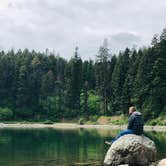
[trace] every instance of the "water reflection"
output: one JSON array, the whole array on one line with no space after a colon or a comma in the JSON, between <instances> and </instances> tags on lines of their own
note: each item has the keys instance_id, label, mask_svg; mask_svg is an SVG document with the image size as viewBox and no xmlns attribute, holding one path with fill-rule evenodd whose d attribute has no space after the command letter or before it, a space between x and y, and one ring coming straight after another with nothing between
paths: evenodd
<instances>
[{"instance_id":1,"label":"water reflection","mask_svg":"<svg viewBox=\"0 0 166 166\"><path fill-rule=\"evenodd\" d=\"M158 154L158 158L161 159L166 157L166 132L158 132L155 131L151 132L146 132L145 135L152 139L155 143L157 148Z\"/></svg>"},{"instance_id":2,"label":"water reflection","mask_svg":"<svg viewBox=\"0 0 166 166\"><path fill-rule=\"evenodd\" d=\"M7 166L43 166L74 165L74 163L83 163L89 162L93 163L96 162L98 163L102 161L107 150L108 146L104 144L104 140L111 140L119 131L115 130L109 131L111 130L97 130L91 129L65 130L43 129L26 129L28 130L22 129L17 130L9 129L0 130L0 165ZM166 151L165 147L166 141L166 134L161 132L148 132L145 134L155 141L159 153L158 157L160 158L165 157Z\"/></svg>"}]
</instances>

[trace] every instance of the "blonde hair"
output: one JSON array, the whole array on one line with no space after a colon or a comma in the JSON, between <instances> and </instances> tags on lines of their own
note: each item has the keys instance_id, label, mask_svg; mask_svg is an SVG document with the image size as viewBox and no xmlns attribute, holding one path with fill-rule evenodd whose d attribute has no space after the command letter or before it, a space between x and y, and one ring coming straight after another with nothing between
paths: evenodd
<instances>
[{"instance_id":1,"label":"blonde hair","mask_svg":"<svg viewBox=\"0 0 166 166\"><path fill-rule=\"evenodd\" d=\"M136 107L132 106L130 108L129 106L129 110L132 112L135 112L136 111Z\"/></svg>"}]
</instances>

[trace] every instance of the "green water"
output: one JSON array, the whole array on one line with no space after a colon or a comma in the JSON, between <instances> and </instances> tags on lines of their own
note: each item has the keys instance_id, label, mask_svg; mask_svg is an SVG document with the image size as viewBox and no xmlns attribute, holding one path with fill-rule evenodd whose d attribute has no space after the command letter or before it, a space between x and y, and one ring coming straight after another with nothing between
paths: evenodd
<instances>
[{"instance_id":1,"label":"green water","mask_svg":"<svg viewBox=\"0 0 166 166\"><path fill-rule=\"evenodd\" d=\"M105 154L108 148L108 146L104 144L104 141L112 139L119 131L113 130L115 131L102 130L87 130L83 129L71 130L66 130L44 129L11 129L0 129L0 166L64 166L70 166L76 164L76 163L89 162L91 163L96 162L102 163ZM166 133L162 132L148 132L147 135L155 141L157 146L158 152L158 158L162 158L166 157Z\"/></svg>"}]
</instances>

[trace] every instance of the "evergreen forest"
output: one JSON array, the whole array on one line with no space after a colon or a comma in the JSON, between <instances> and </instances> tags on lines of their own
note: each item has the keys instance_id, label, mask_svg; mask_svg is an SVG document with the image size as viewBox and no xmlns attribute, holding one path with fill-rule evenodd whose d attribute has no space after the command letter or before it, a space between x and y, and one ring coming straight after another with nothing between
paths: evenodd
<instances>
[{"instance_id":1,"label":"evergreen forest","mask_svg":"<svg viewBox=\"0 0 166 166\"><path fill-rule=\"evenodd\" d=\"M106 39L96 52L96 60L82 60L79 51L77 46L70 60L67 60L58 55L51 53L47 50L44 52L36 52L35 50L21 49L16 51L12 49L8 51L0 50L0 120L42 120L49 119L54 121L65 118L86 117L95 115L99 116L103 115L108 116L124 114L128 114L128 107L134 105L143 113L145 120L157 117L166 113L166 29L159 35L154 35L150 46L137 49L131 49L127 48L116 55L112 54L107 45Z\"/></svg>"}]
</instances>

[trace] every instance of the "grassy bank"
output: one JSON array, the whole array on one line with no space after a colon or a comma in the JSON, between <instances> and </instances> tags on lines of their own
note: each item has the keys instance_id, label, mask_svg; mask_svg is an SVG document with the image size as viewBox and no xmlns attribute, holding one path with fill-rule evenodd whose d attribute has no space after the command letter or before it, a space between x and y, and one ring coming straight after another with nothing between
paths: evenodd
<instances>
[{"instance_id":1,"label":"grassy bank","mask_svg":"<svg viewBox=\"0 0 166 166\"><path fill-rule=\"evenodd\" d=\"M116 125L120 125L127 124L128 120L128 118L126 116L122 115L118 116L94 116L84 117L80 117L80 119L78 121L79 124L86 124L101 125L110 125L108 124Z\"/></svg>"},{"instance_id":2,"label":"grassy bank","mask_svg":"<svg viewBox=\"0 0 166 166\"><path fill-rule=\"evenodd\" d=\"M35 120L25 120L7 121L0 121L1 122L7 124L14 124L18 123L23 124L46 124L63 123L85 125L127 125L128 121L128 116L124 115L120 115L118 116L94 116L84 117L80 117L69 119L61 119L57 121L47 120L33 121ZM166 116L160 116L158 117L145 122L145 125L154 126L166 126Z\"/></svg>"},{"instance_id":3,"label":"grassy bank","mask_svg":"<svg viewBox=\"0 0 166 166\"><path fill-rule=\"evenodd\" d=\"M157 125L162 126L166 126L166 116L159 116L158 118L152 119L146 122L146 125L156 126Z\"/></svg>"},{"instance_id":4,"label":"grassy bank","mask_svg":"<svg viewBox=\"0 0 166 166\"><path fill-rule=\"evenodd\" d=\"M123 125L128 123L128 117L124 115L120 115L118 116L91 116L86 118L84 117L80 117L78 121L79 124L89 124L104 125L104 124L107 125ZM162 126L166 126L166 116L161 116L157 117L157 118L146 121L145 120L145 125L155 126L157 125Z\"/></svg>"}]
</instances>

